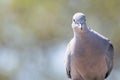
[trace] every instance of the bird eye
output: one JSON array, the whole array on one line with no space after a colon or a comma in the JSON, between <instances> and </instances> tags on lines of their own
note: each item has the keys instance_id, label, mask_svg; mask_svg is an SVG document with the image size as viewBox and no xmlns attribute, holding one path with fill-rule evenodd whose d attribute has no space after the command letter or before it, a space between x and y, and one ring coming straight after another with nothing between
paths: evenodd
<instances>
[{"instance_id":1,"label":"bird eye","mask_svg":"<svg viewBox=\"0 0 120 80\"><path fill-rule=\"evenodd\" d=\"M73 22L75 22L75 19L73 19Z\"/></svg>"}]
</instances>

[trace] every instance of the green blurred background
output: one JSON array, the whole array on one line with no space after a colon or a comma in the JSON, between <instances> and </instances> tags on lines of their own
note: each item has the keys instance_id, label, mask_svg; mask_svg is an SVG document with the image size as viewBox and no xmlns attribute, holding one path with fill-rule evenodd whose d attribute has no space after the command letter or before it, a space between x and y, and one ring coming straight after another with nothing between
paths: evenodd
<instances>
[{"instance_id":1,"label":"green blurred background","mask_svg":"<svg viewBox=\"0 0 120 80\"><path fill-rule=\"evenodd\" d=\"M0 0L0 80L68 80L66 74L64 64L64 57L66 46L69 41L73 36L73 34L71 26L72 16L77 12L82 12L86 15L87 19L87 23L89 27L95 30L105 36L109 38L113 44L115 49L114 63L114 67L112 72L110 76L107 80L120 80L120 0Z\"/></svg>"}]
</instances>

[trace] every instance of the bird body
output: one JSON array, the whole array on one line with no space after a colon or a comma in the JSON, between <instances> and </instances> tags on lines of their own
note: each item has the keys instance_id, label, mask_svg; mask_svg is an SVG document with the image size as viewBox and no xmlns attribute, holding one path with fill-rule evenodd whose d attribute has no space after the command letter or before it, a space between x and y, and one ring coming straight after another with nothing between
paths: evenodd
<instances>
[{"instance_id":1,"label":"bird body","mask_svg":"<svg viewBox=\"0 0 120 80\"><path fill-rule=\"evenodd\" d=\"M112 69L113 65L113 47L109 40L103 36L93 30L89 29L85 23L80 26L82 27L77 27L73 25L74 36L72 40L70 42L67 47L65 61L66 69L68 77L72 79L73 80L103 80L108 76ZM77 19L79 19L78 17ZM81 20L81 17L80 18Z\"/></svg>"}]
</instances>

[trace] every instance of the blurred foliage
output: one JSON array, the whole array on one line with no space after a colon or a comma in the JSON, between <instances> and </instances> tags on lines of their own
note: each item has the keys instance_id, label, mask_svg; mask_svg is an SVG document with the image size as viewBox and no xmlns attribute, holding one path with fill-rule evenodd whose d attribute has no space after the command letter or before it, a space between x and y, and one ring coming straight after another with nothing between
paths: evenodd
<instances>
[{"instance_id":1,"label":"blurred foliage","mask_svg":"<svg viewBox=\"0 0 120 80\"><path fill-rule=\"evenodd\" d=\"M108 34L112 35L113 38L112 39L117 43L120 48L120 43L118 43L120 39L119 40L118 38L116 42L116 38L113 37L119 33L119 20L120 16L119 15L120 1L118 0L94 0L96 1L90 0L74 0L76 1L70 0L64 0L66 1L60 0L56 0L58 1L53 0L49 1L43 0L13 0L10 6L13 14L16 15L17 21L21 26L24 32L29 35L29 32L33 32L34 36L40 40L44 40L43 41L47 40L47 42L53 39L53 38L57 38L61 39L66 36L69 36L67 35L63 35L66 34L69 32L71 36L71 34L70 30L71 22L72 15L76 12L81 11L85 12L85 14L89 16L93 15L97 15L98 18L100 22L101 26L95 26L99 27L100 31L107 35ZM65 31L65 30L69 30L70 31ZM96 23L92 23L90 24L94 24ZM67 18L66 16L67 14ZM67 27L68 26L70 27Z\"/></svg>"},{"instance_id":2,"label":"blurred foliage","mask_svg":"<svg viewBox=\"0 0 120 80\"><path fill-rule=\"evenodd\" d=\"M120 35L119 37L120 31L120 17L119 13L120 5L120 0L0 0L0 42L1 46L0 47L14 48L20 52L17 53L25 53L20 55L20 57L26 56L22 61L20 64L25 66L24 61L25 60L34 56L33 55L32 53L37 53L37 51L41 50L40 54L41 58L41 63L43 59L43 64L45 61L47 66L47 59L49 62L49 50L56 45L60 45L59 44L68 42L72 37L73 35L71 25L71 21L73 14L77 12L81 12L85 13L87 18L87 22L89 26L110 39L114 46L115 50L115 63L119 62L118 57L119 59L120 53ZM45 71L44 71L43 76L47 78L52 80L56 80L56 77L52 76L48 68L49 67L44 67L44 69L45 70L50 73L45 73ZM0 74L0 80L8 80L8 76L4 78L4 75ZM53 49L51 54L55 53ZM29 54L29 58L27 54L27 52ZM42 54L46 52L46 55ZM56 47L55 50L57 50ZM118 65L119 64L115 65L118 66Z\"/></svg>"},{"instance_id":3,"label":"blurred foliage","mask_svg":"<svg viewBox=\"0 0 120 80\"><path fill-rule=\"evenodd\" d=\"M119 11L120 5L119 6L120 2L119 0L104 0L106 1L102 0L97 0L95 1L91 0L91 5L92 7L91 8L93 12L94 14L94 12L99 15L103 16L103 18L108 18L109 21L116 19L117 19L119 15ZM111 20L109 20L109 19L110 19Z\"/></svg>"},{"instance_id":4,"label":"blurred foliage","mask_svg":"<svg viewBox=\"0 0 120 80\"><path fill-rule=\"evenodd\" d=\"M61 17L57 15L60 15L60 1L57 1L57 2L53 0L54 1L47 1L47 2L43 0L44 1L34 0L36 1L30 0L31 1L23 0L16 0L11 4L12 6L12 8L14 12L18 19L17 19L20 24L24 29L25 30L29 30L34 33L36 37L44 40L49 40L57 36L60 36L61 34L61 32L60 32L62 29L60 23L63 23L61 22L63 21L59 20L60 18ZM58 24L58 25L56 24L57 22Z\"/></svg>"},{"instance_id":5,"label":"blurred foliage","mask_svg":"<svg viewBox=\"0 0 120 80\"><path fill-rule=\"evenodd\" d=\"M0 74L0 80L9 80L9 77L2 74Z\"/></svg>"}]
</instances>

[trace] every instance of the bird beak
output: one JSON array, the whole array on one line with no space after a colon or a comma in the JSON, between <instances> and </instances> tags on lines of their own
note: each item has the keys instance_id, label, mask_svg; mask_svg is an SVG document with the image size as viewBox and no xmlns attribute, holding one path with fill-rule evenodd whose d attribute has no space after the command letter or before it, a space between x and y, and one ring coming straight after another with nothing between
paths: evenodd
<instances>
[{"instance_id":1,"label":"bird beak","mask_svg":"<svg viewBox=\"0 0 120 80\"><path fill-rule=\"evenodd\" d=\"M73 27L77 27L81 29L82 31L82 27L81 23L77 23L73 22L72 25Z\"/></svg>"},{"instance_id":2,"label":"bird beak","mask_svg":"<svg viewBox=\"0 0 120 80\"><path fill-rule=\"evenodd\" d=\"M77 23L76 26L78 26L82 31L82 25L79 23Z\"/></svg>"}]
</instances>

